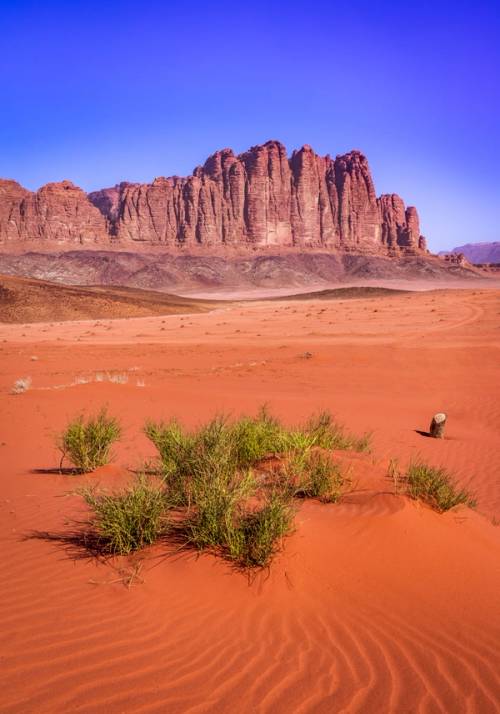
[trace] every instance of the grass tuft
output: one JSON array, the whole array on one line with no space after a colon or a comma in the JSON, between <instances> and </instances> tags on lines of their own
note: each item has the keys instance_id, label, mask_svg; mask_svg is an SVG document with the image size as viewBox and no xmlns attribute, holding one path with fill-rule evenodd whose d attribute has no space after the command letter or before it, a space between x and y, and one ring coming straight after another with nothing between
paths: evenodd
<instances>
[{"instance_id":1,"label":"grass tuft","mask_svg":"<svg viewBox=\"0 0 500 714\"><path fill-rule=\"evenodd\" d=\"M345 450L368 451L370 444L370 434L359 437L352 435L336 422L327 411L309 419L305 426L287 429L278 420L270 415L266 408L262 407L255 418L245 416L231 422L225 416L218 416L206 425L193 432L186 432L176 419L169 422L147 422L144 431L146 435L157 448L164 473L174 481L191 475L195 464L210 455L224 461L228 468L239 469L255 465L267 457L290 452L306 453L314 447Z\"/></svg>"},{"instance_id":2,"label":"grass tuft","mask_svg":"<svg viewBox=\"0 0 500 714\"><path fill-rule=\"evenodd\" d=\"M439 512L444 512L460 504L475 508L476 500L465 490L460 490L450 475L442 468L433 467L421 461L415 461L409 464L407 475L407 491L411 498L422 500Z\"/></svg>"},{"instance_id":3,"label":"grass tuft","mask_svg":"<svg viewBox=\"0 0 500 714\"><path fill-rule=\"evenodd\" d=\"M58 437L57 444L62 455L61 462L66 458L73 463L79 472L86 473L93 471L98 467L107 464L110 460L111 445L121 437L121 427L116 419L108 416L106 410L102 409L98 414L85 420L82 415L70 421L63 433Z\"/></svg>"},{"instance_id":4,"label":"grass tuft","mask_svg":"<svg viewBox=\"0 0 500 714\"><path fill-rule=\"evenodd\" d=\"M167 532L169 524L165 495L163 490L151 484L145 477L141 476L134 485L121 492L109 493L92 489L85 489L80 492L86 503L94 512L90 524L100 540L104 552L114 555L125 555L131 552L152 544Z\"/></svg>"},{"instance_id":5,"label":"grass tuft","mask_svg":"<svg viewBox=\"0 0 500 714\"><path fill-rule=\"evenodd\" d=\"M230 539L228 539L229 557L234 560L241 566L246 568L267 566L277 551L281 540L292 531L293 527L294 510L290 497L281 491L275 491L268 496L263 506L257 510L242 514L240 518L232 530Z\"/></svg>"},{"instance_id":6,"label":"grass tuft","mask_svg":"<svg viewBox=\"0 0 500 714\"><path fill-rule=\"evenodd\" d=\"M254 464L268 456L283 451L286 446L286 432L278 420L270 415L267 409L264 405L259 411L256 417L242 417L230 426L230 437L233 443L234 457L239 466L248 466Z\"/></svg>"},{"instance_id":7,"label":"grass tuft","mask_svg":"<svg viewBox=\"0 0 500 714\"><path fill-rule=\"evenodd\" d=\"M295 495L302 498L315 498L324 503L337 503L350 485L350 479L343 474L339 464L332 462L328 456L319 452L312 452L302 456L293 458L286 467L294 478L297 483Z\"/></svg>"},{"instance_id":8,"label":"grass tuft","mask_svg":"<svg viewBox=\"0 0 500 714\"><path fill-rule=\"evenodd\" d=\"M311 437L314 441L314 445L325 449L336 450L352 450L358 452L370 452L371 433L366 433L359 437L352 434L346 430L344 426L334 421L332 416L329 412L325 411L315 416L311 417L304 428L303 432Z\"/></svg>"}]
</instances>

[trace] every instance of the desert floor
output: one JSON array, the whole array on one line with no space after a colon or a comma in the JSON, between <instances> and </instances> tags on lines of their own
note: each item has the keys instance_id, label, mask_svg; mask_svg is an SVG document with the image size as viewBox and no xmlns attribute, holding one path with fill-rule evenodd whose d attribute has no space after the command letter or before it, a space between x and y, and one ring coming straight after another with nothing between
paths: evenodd
<instances>
[{"instance_id":1,"label":"desert floor","mask_svg":"<svg viewBox=\"0 0 500 714\"><path fill-rule=\"evenodd\" d=\"M238 303L202 314L64 323L0 326L0 510L2 585L0 592L1 683L0 711L12 713L224 712L429 713L435 712L485 714L499 711L500 571L500 291L479 289L422 292L378 298ZM133 558L99 562L61 538L85 512L73 491L86 483L123 484L153 451L140 430L146 418L178 416L191 426L219 412L253 412L264 402L287 422L302 421L312 412L328 408L354 432L373 431L371 455L338 454L352 469L356 489L338 506L307 502L299 507L296 530L270 569L251 580L213 556L166 552L161 545ZM113 464L87 476L58 475L54 436L77 412L96 410L103 404L121 419L126 431ZM398 458L401 469L416 455L446 468L477 495L477 510L460 508L441 515L396 493L387 472L389 459ZM434 412L443 410L449 414L446 440L433 440L423 435ZM23 394L10 394L15 379L31 377L31 388Z\"/></svg>"}]
</instances>

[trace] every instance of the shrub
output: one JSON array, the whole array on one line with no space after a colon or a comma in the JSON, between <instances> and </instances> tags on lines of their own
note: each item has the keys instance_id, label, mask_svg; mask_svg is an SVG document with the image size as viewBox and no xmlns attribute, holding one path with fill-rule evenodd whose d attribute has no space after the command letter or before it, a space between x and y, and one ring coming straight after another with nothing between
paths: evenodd
<instances>
[{"instance_id":1,"label":"shrub","mask_svg":"<svg viewBox=\"0 0 500 714\"><path fill-rule=\"evenodd\" d=\"M407 473L407 491L411 498L422 500L436 510L442 512L450 509L459 504L475 507L476 502L467 491L459 489L449 474L442 468L436 468L428 465L421 461L415 461L409 465Z\"/></svg>"},{"instance_id":2,"label":"shrub","mask_svg":"<svg viewBox=\"0 0 500 714\"><path fill-rule=\"evenodd\" d=\"M116 555L124 555L153 543L166 532L168 527L167 504L164 493L160 488L154 486L143 476L138 478L134 485L123 491L109 494L91 489L85 489L80 492L86 503L94 512L90 523L101 543L104 551Z\"/></svg>"},{"instance_id":3,"label":"shrub","mask_svg":"<svg viewBox=\"0 0 500 714\"><path fill-rule=\"evenodd\" d=\"M236 461L240 466L251 465L261 460L268 455L281 452L286 447L286 434L278 420L271 416L264 405L255 418L242 417L231 426L231 437Z\"/></svg>"},{"instance_id":4,"label":"shrub","mask_svg":"<svg viewBox=\"0 0 500 714\"><path fill-rule=\"evenodd\" d=\"M292 531L294 511L290 498L280 491L275 491L269 495L265 503L260 509L241 514L237 524L232 528L228 542L228 556L243 567L262 567L267 566L278 549L280 540Z\"/></svg>"},{"instance_id":5,"label":"shrub","mask_svg":"<svg viewBox=\"0 0 500 714\"><path fill-rule=\"evenodd\" d=\"M86 421L82 415L70 422L58 439L58 447L62 454L61 464L66 457L75 465L79 472L84 473L90 472L100 466L107 464L110 459L110 449L112 444L121 437L121 428L117 420L108 416L105 408L95 416L91 416Z\"/></svg>"},{"instance_id":6,"label":"shrub","mask_svg":"<svg viewBox=\"0 0 500 714\"><path fill-rule=\"evenodd\" d=\"M225 463L220 464L208 458L205 462L199 464L192 481L191 501L193 505L193 510L187 519L186 530L188 541L198 549L226 547L233 536L235 519L243 507L245 500L254 495L255 491L255 482L251 470L241 474L227 468Z\"/></svg>"},{"instance_id":7,"label":"shrub","mask_svg":"<svg viewBox=\"0 0 500 714\"><path fill-rule=\"evenodd\" d=\"M310 418L303 430L314 441L314 445L322 448L334 450L353 450L359 452L366 452L370 450L371 435L366 433L360 437L351 434L341 425L334 421L332 415L328 412L324 411Z\"/></svg>"},{"instance_id":8,"label":"shrub","mask_svg":"<svg viewBox=\"0 0 500 714\"><path fill-rule=\"evenodd\" d=\"M304 498L315 498L325 503L335 503L339 501L350 482L342 473L339 464L332 462L328 456L318 452L312 452L299 459L293 459L287 467L298 482L294 495Z\"/></svg>"},{"instance_id":9,"label":"shrub","mask_svg":"<svg viewBox=\"0 0 500 714\"><path fill-rule=\"evenodd\" d=\"M338 467L324 455L315 451L316 447L327 449L337 448L363 450L368 447L368 436L360 438L352 436L336 423L327 412L311 419L302 427L287 429L263 407L254 418L245 416L233 421L219 415L195 431L185 431L177 421L146 423L144 432L158 451L164 483L165 498L171 506L181 509L174 529L196 549L212 549L245 567L266 566L278 546L279 539L291 529L293 514L292 500L294 495L317 498L324 502L337 502L348 483ZM272 470L261 463L266 457L284 455L284 465L271 477ZM258 464L262 477L259 482L249 468Z\"/></svg>"},{"instance_id":10,"label":"shrub","mask_svg":"<svg viewBox=\"0 0 500 714\"><path fill-rule=\"evenodd\" d=\"M182 428L176 419L166 423L162 422L156 423L152 421L147 422L144 429L145 435L154 445L157 448L165 475L169 476L173 474L177 475L188 474L191 467L191 461L189 456L193 446L193 441L189 436L184 433Z\"/></svg>"},{"instance_id":11,"label":"shrub","mask_svg":"<svg viewBox=\"0 0 500 714\"><path fill-rule=\"evenodd\" d=\"M176 420L166 423L147 422L144 433L158 449L166 488L173 505L186 506L192 504L195 481L205 485L211 475L221 478L223 472L227 482L234 474L237 466L234 455L229 431L223 418L217 417L196 432L191 434L184 432Z\"/></svg>"},{"instance_id":12,"label":"shrub","mask_svg":"<svg viewBox=\"0 0 500 714\"><path fill-rule=\"evenodd\" d=\"M334 421L329 413L324 412L312 418L302 427L287 429L263 407L256 417L243 417L233 422L222 416L218 416L206 425L191 433L185 432L176 420L165 423L148 422L144 430L146 435L157 448L165 475L173 477L172 482L180 477L191 476L195 464L204 458L209 454L223 460L234 468L244 468L255 464L268 456L293 451L305 453L316 446L327 449L353 449L357 451L365 451L369 449L370 436L355 437Z\"/></svg>"}]
</instances>

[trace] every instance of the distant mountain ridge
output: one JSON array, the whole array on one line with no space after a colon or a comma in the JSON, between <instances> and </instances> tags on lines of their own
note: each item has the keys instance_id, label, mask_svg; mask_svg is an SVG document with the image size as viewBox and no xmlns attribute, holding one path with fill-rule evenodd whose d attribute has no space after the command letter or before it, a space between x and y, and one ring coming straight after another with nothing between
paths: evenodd
<instances>
[{"instance_id":1,"label":"distant mountain ridge","mask_svg":"<svg viewBox=\"0 0 500 714\"><path fill-rule=\"evenodd\" d=\"M447 253L462 253L470 263L477 264L500 263L500 241L496 241L492 242L485 242L471 243L456 247L449 251L442 251L438 254L443 255Z\"/></svg>"},{"instance_id":2,"label":"distant mountain ridge","mask_svg":"<svg viewBox=\"0 0 500 714\"><path fill-rule=\"evenodd\" d=\"M397 194L377 196L366 157L357 150L335 158L318 156L307 144L288 157L285 147L279 141L269 141L236 156L230 148L218 151L188 177L157 178L150 184L123 183L88 195L69 181L49 184L32 193L13 180L0 180L0 250L23 249L29 244L30 249L59 250L88 248L105 249L110 247L137 252L154 246L171 253L200 249L208 254L214 252L276 249L319 250L335 253L351 253L396 257L426 254L426 243L420 232L418 212L414 207L407 207Z\"/></svg>"}]
</instances>

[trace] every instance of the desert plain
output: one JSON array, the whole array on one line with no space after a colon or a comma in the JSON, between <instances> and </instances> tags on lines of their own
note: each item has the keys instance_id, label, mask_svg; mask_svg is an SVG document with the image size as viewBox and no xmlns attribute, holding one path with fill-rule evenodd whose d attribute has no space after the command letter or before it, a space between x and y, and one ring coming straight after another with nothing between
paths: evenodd
<instances>
[{"instance_id":1,"label":"desert plain","mask_svg":"<svg viewBox=\"0 0 500 714\"><path fill-rule=\"evenodd\" d=\"M0 636L2 640L2 682L0 711L11 714L75 712L96 713L345 713L492 714L500 708L500 483L500 290L469 287L348 296L325 295L219 303L194 313L190 304L175 314L108 319L0 324L0 442L2 585L0 592ZM216 556L154 546L129 558L101 559L63 538L86 512L75 490L91 482L110 488L122 486L153 452L141 430L146 419L177 417L190 427L219 413L253 413L264 403L286 423L301 422L312 413L327 408L354 433L372 432L371 453L336 453L353 478L352 489L339 504L299 503L296 527L269 568L247 577ZM113 463L85 476L58 473L59 457L53 439L73 415L106 406L122 422L126 436L115 446ZM441 514L399 492L388 470L392 459L403 469L417 455L432 465L443 466L478 500L475 510L461 506ZM431 416L440 410L448 414L445 440L426 437ZM10 393L16 380L30 377L29 389L19 394Z\"/></svg>"}]
</instances>

